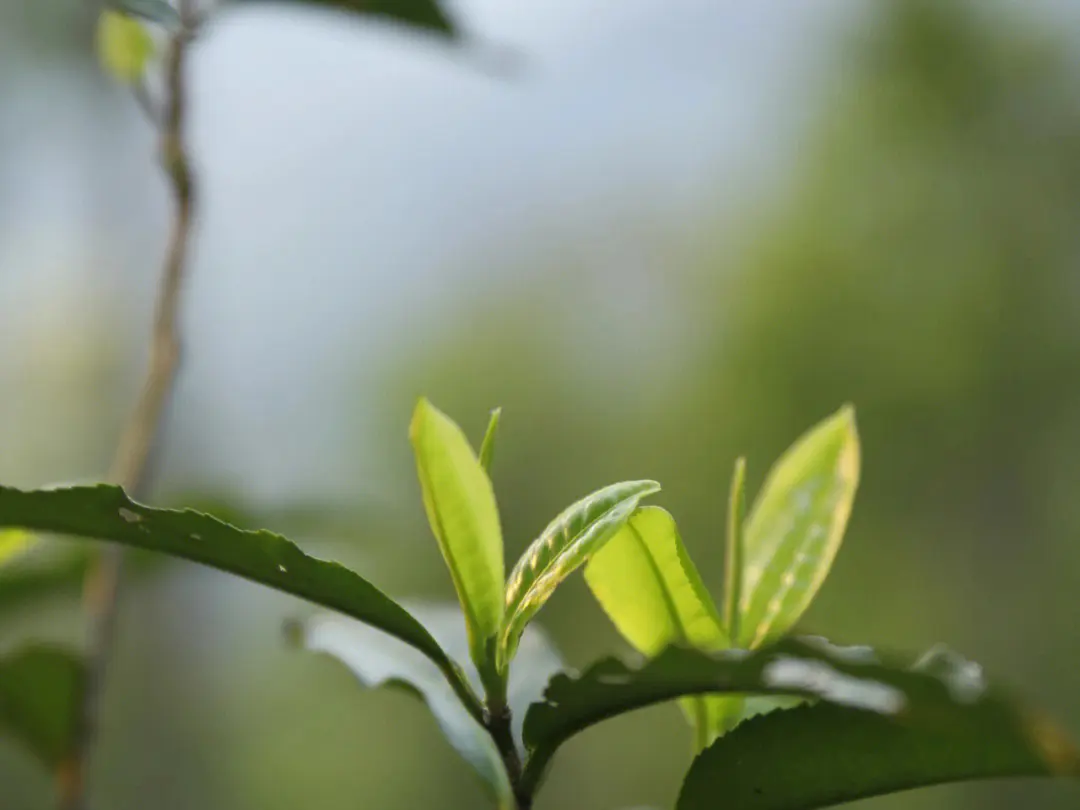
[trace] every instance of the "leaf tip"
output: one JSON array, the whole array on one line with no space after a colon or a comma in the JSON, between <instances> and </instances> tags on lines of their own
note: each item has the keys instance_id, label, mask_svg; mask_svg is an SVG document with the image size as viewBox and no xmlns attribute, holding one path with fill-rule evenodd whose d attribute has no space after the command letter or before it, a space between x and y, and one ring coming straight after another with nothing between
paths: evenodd
<instances>
[{"instance_id":1,"label":"leaf tip","mask_svg":"<svg viewBox=\"0 0 1080 810\"><path fill-rule=\"evenodd\" d=\"M657 493L662 489L661 484L656 481L647 479L636 482L640 488L637 494L641 497Z\"/></svg>"},{"instance_id":2,"label":"leaf tip","mask_svg":"<svg viewBox=\"0 0 1080 810\"><path fill-rule=\"evenodd\" d=\"M860 476L861 460L861 444L859 435L855 408L852 403L845 403L839 411L837 417L844 435L842 448L839 463L841 473L856 485Z\"/></svg>"},{"instance_id":3,"label":"leaf tip","mask_svg":"<svg viewBox=\"0 0 1080 810\"><path fill-rule=\"evenodd\" d=\"M427 397L421 396L417 400L410 423L409 430L410 439L415 442L421 431L425 422L439 412L430 401Z\"/></svg>"}]
</instances>

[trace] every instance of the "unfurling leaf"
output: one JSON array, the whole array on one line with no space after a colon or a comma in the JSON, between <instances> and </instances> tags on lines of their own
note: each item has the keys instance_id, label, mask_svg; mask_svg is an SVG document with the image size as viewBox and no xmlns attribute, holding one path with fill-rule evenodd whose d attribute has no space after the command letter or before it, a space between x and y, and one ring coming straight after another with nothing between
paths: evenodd
<instances>
[{"instance_id":1,"label":"unfurling leaf","mask_svg":"<svg viewBox=\"0 0 1080 810\"><path fill-rule=\"evenodd\" d=\"M154 54L155 48L154 41L142 23L125 14L106 8L99 15L97 34L97 49L100 61L105 70L121 83L132 84L141 79L147 64Z\"/></svg>"},{"instance_id":2,"label":"unfurling leaf","mask_svg":"<svg viewBox=\"0 0 1080 810\"><path fill-rule=\"evenodd\" d=\"M85 674L81 660L65 650L40 645L26 647L0 657L0 735L9 736L26 747L49 770L56 770L71 753Z\"/></svg>"},{"instance_id":3,"label":"unfurling leaf","mask_svg":"<svg viewBox=\"0 0 1080 810\"><path fill-rule=\"evenodd\" d=\"M500 667L505 670L513 656L522 630L563 580L604 546L622 527L631 516L642 498L659 490L661 486L653 481L632 481L611 485L595 492L566 509L550 523L524 553L511 573L507 583L505 618L500 645L501 652Z\"/></svg>"},{"instance_id":4,"label":"unfurling leaf","mask_svg":"<svg viewBox=\"0 0 1080 810\"><path fill-rule=\"evenodd\" d=\"M472 659L483 673L495 669L492 655L503 617L503 588L504 568L503 543L496 502L491 482L461 429L425 399L421 399L416 407L410 430L425 507L431 528L448 567L465 617Z\"/></svg>"},{"instance_id":5,"label":"unfurling leaf","mask_svg":"<svg viewBox=\"0 0 1080 810\"><path fill-rule=\"evenodd\" d=\"M806 433L773 465L745 523L743 543L745 553L741 593L738 647L752 648L783 635L798 621L824 581L839 549L857 490L860 468L860 452L853 408L847 406Z\"/></svg>"},{"instance_id":6,"label":"unfurling leaf","mask_svg":"<svg viewBox=\"0 0 1080 810\"><path fill-rule=\"evenodd\" d=\"M595 554L585 569L585 579L592 592L620 632L639 652L651 657L670 644L679 644L707 650L719 650L730 646L714 604L684 546L673 517L661 507L648 506L638 509L626 524ZM725 729L740 711L740 698L698 696L680 701L695 730L695 749L700 750Z\"/></svg>"}]
</instances>

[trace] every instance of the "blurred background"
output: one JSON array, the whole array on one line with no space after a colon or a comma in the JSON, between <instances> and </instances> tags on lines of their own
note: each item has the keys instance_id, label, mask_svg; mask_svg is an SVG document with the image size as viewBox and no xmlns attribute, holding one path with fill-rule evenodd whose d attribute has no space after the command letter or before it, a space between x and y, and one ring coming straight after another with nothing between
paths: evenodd
<instances>
[{"instance_id":1,"label":"blurred background","mask_svg":"<svg viewBox=\"0 0 1080 810\"><path fill-rule=\"evenodd\" d=\"M1080 732L1080 543L1080 5L1066 1L912 0L740 3L711 0L460 0L451 7L484 48L510 49L519 69L503 76L477 53L328 12L262 4L223 11L192 53L191 145L204 188L184 320L188 352L153 500L205 507L243 524L284 530L314 553L347 561L392 595L452 600L453 591L423 517L406 430L416 396L426 394L479 441L490 407L505 408L494 478L511 560L570 501L616 479L654 477L715 594L722 580L721 522L733 458L748 454L752 494L774 458L805 429L849 400L857 406L865 456L863 482L843 550L804 627L845 643L868 642L913 654L944 640ZM0 0L0 480L17 486L100 478L137 389L169 210L151 133L129 97L100 74L92 54L93 15L78 2ZM337 663L285 649L280 622L310 610L300 602L192 565L137 565L125 595L118 654L108 683L94 789L98 809L229 810L486 807L484 792L418 703L400 692L363 691ZM590 730L562 749L537 808L671 807L689 758L690 733L674 705L642 711ZM1076 807L1075 785L1012 783L922 790L859 805L874 810ZM30 637L81 641L77 584L71 577L0 600L0 648ZM625 648L576 577L538 616L572 667ZM0 739L0 808L51 808L52 784L22 751Z\"/></svg>"}]
</instances>

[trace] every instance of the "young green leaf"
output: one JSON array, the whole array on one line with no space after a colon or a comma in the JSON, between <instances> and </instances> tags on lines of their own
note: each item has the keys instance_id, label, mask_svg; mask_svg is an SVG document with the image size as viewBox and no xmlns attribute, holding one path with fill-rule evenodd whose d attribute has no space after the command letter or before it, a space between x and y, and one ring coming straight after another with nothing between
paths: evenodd
<instances>
[{"instance_id":1,"label":"young green leaf","mask_svg":"<svg viewBox=\"0 0 1080 810\"><path fill-rule=\"evenodd\" d=\"M0 487L0 528L15 528L117 542L124 545L182 558L230 573L332 609L376 627L419 650L435 663L461 696L480 715L477 700L464 682L458 669L424 627L403 608L364 579L342 565L310 557L285 538L267 531L243 531L210 516L189 510L154 509L130 500L119 487L100 485L29 491Z\"/></svg>"},{"instance_id":2,"label":"young green leaf","mask_svg":"<svg viewBox=\"0 0 1080 810\"><path fill-rule=\"evenodd\" d=\"M514 808L513 793L500 755L487 731L467 712L436 668L414 650L372 628L338 615L322 614L302 623L302 639L307 649L326 653L342 662L365 684L372 687L397 684L404 685L426 702L445 735L454 747L476 770L501 807ZM544 633L534 625L528 628L523 636L518 667L511 672L509 687L509 705L516 719L524 716L525 709L541 696L546 680L562 668L561 658ZM474 687L479 688L479 678L469 662L467 638L460 610L440 606L407 604L408 608L466 673Z\"/></svg>"},{"instance_id":3,"label":"young green leaf","mask_svg":"<svg viewBox=\"0 0 1080 810\"><path fill-rule=\"evenodd\" d=\"M448 567L466 619L472 659L482 672L494 668L491 653L503 619L503 587L504 567L503 544L498 512L491 482L460 428L425 399L421 399L416 408L410 429L425 506L431 527Z\"/></svg>"},{"instance_id":4,"label":"young green leaf","mask_svg":"<svg viewBox=\"0 0 1080 810\"><path fill-rule=\"evenodd\" d=\"M490 476L492 464L494 459L495 446L497 437L501 414L501 408L496 408L491 413L489 423L481 446L480 457L480 461L483 468Z\"/></svg>"},{"instance_id":5,"label":"young green leaf","mask_svg":"<svg viewBox=\"0 0 1080 810\"><path fill-rule=\"evenodd\" d=\"M101 13L98 20L97 35L97 52L103 68L118 81L125 84L135 83L141 78L149 61L153 57L155 50L154 41L141 22L125 14L106 8Z\"/></svg>"},{"instance_id":6,"label":"young green leaf","mask_svg":"<svg viewBox=\"0 0 1080 810\"><path fill-rule=\"evenodd\" d=\"M754 648L787 632L803 614L823 582L839 549L858 485L860 466L860 452L853 408L847 406L806 433L773 466L744 526L744 575L741 592L740 633L736 641L738 647Z\"/></svg>"},{"instance_id":7,"label":"young green leaf","mask_svg":"<svg viewBox=\"0 0 1080 810\"><path fill-rule=\"evenodd\" d=\"M302 3L340 9L349 12L384 20L404 26L454 39L460 36L459 28L440 0L297 0ZM261 0L248 0L253 3Z\"/></svg>"},{"instance_id":8,"label":"young green leaf","mask_svg":"<svg viewBox=\"0 0 1080 810\"><path fill-rule=\"evenodd\" d=\"M950 662L947 671L924 666L915 669L882 662L866 647L839 648L815 638L788 639L752 652L737 650L710 652L670 646L636 670L613 658L600 660L579 676L558 675L551 680L542 702L531 707L524 723L524 740L530 756L523 779L526 787L537 783L558 747L573 735L607 718L679 697L707 693L730 693L799 696L879 715L898 726L926 733L977 720L987 711L1004 713L1015 725L1014 740L1021 741L1031 728L1023 719L1029 715L986 688L974 664ZM794 766L804 756L816 762L839 758L827 735L817 742L807 734L789 749L773 752ZM967 756L993 761L999 740L974 735L956 742L969 748ZM1057 740L1057 757L1071 769L1080 761L1075 750L1060 734L1043 725L1040 738ZM737 749L726 743L752 724L764 724L789 712L774 711L764 717L746 722L711 746L702 757L722 746L727 758ZM719 804L747 807L723 791L712 797ZM745 744L727 766L736 770L749 754ZM779 763L762 752L759 774L768 772L767 762ZM797 808L821 806L808 803L789 805Z\"/></svg>"},{"instance_id":9,"label":"young green leaf","mask_svg":"<svg viewBox=\"0 0 1080 810\"><path fill-rule=\"evenodd\" d=\"M500 667L505 670L513 656L522 630L562 581L583 564L620 530L633 513L642 498L659 490L661 486L653 481L632 481L611 485L595 492L570 506L551 522L525 552L511 573L507 583L505 620L500 643Z\"/></svg>"},{"instance_id":10,"label":"young green leaf","mask_svg":"<svg viewBox=\"0 0 1080 810\"><path fill-rule=\"evenodd\" d=\"M745 512L745 489L746 459L741 457L735 463L729 495L726 534L724 610L724 624L731 639L740 639L740 617L739 606L743 577L744 555L743 523Z\"/></svg>"},{"instance_id":11,"label":"young green leaf","mask_svg":"<svg viewBox=\"0 0 1080 810\"><path fill-rule=\"evenodd\" d=\"M993 699L972 705L945 700L938 696L911 707L933 722L890 718L883 715L825 703L777 712L750 720L716 742L695 760L681 789L676 810L719 810L736 806L742 810L809 810L918 787L986 778L1080 776L1080 754L1056 728L1001 701Z\"/></svg>"},{"instance_id":12,"label":"young green leaf","mask_svg":"<svg viewBox=\"0 0 1080 810\"><path fill-rule=\"evenodd\" d=\"M638 509L629 520L593 557L585 567L584 576L593 594L622 635L640 652L650 657L672 643L710 650L725 649L729 643L712 600L684 546L672 516L660 507L646 506ZM684 699L681 703L695 731L695 750L701 750L740 712L739 698L702 696Z\"/></svg>"},{"instance_id":13,"label":"young green leaf","mask_svg":"<svg viewBox=\"0 0 1080 810\"><path fill-rule=\"evenodd\" d=\"M43 764L51 770L57 769L70 754L85 674L82 662L71 653L54 647L38 645L24 647L0 658L0 734L11 737L21 743Z\"/></svg>"}]
</instances>

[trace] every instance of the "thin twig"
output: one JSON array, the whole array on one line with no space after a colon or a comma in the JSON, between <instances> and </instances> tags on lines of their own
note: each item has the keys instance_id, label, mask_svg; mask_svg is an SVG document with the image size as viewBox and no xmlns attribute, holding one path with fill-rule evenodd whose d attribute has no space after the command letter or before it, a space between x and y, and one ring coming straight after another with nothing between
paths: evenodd
<instances>
[{"instance_id":1,"label":"thin twig","mask_svg":"<svg viewBox=\"0 0 1080 810\"><path fill-rule=\"evenodd\" d=\"M179 0L180 30L171 37L165 60L164 106L160 122L161 157L174 199L175 210L162 275L151 340L149 366L141 393L116 452L109 477L135 497L141 497L150 477L151 458L172 393L180 361L181 344L177 322L182 288L187 268L195 199L193 178L184 139L186 113L185 70L187 51L195 28L195 12L193 0ZM84 600L89 629L86 678L70 756L58 774L60 810L83 810L86 805L86 775L89 757L97 735L98 717L107 667L114 645L124 554L118 546L105 548L89 573L84 588Z\"/></svg>"}]
</instances>

